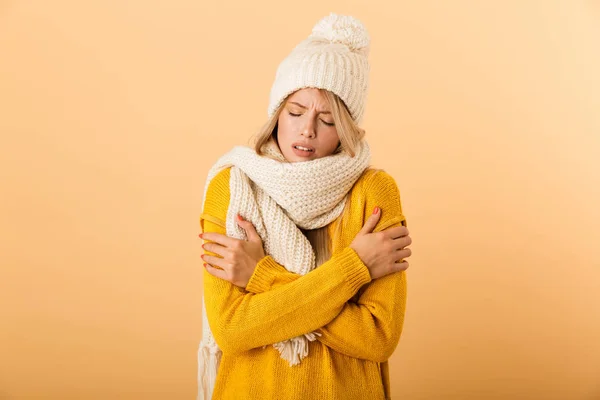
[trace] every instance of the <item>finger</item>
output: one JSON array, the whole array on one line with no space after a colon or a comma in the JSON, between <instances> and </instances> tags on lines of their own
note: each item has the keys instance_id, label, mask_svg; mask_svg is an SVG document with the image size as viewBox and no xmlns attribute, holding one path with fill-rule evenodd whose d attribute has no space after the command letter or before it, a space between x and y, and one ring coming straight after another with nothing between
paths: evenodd
<instances>
[{"instance_id":1,"label":"finger","mask_svg":"<svg viewBox=\"0 0 600 400\"><path fill-rule=\"evenodd\" d=\"M404 271L409 268L409 264L408 262L403 260L400 260L395 263L396 271L399 272Z\"/></svg>"},{"instance_id":2,"label":"finger","mask_svg":"<svg viewBox=\"0 0 600 400\"><path fill-rule=\"evenodd\" d=\"M225 256L228 249L225 247L219 244L212 242L208 242L210 243L205 243L201 246L206 252L210 252L223 257Z\"/></svg>"},{"instance_id":3,"label":"finger","mask_svg":"<svg viewBox=\"0 0 600 400\"><path fill-rule=\"evenodd\" d=\"M404 226L398 226L396 227L388 228L384 230L385 234L389 237L393 239L395 239L403 237L408 236L408 230L409 229Z\"/></svg>"},{"instance_id":4,"label":"finger","mask_svg":"<svg viewBox=\"0 0 600 400\"><path fill-rule=\"evenodd\" d=\"M393 249L397 251L404 249L412 243L412 239L408 236L404 236L392 240Z\"/></svg>"},{"instance_id":5,"label":"finger","mask_svg":"<svg viewBox=\"0 0 600 400\"><path fill-rule=\"evenodd\" d=\"M398 249L395 254L398 259L403 259L411 256L412 254L412 252L410 248L400 248L402 249Z\"/></svg>"},{"instance_id":6,"label":"finger","mask_svg":"<svg viewBox=\"0 0 600 400\"><path fill-rule=\"evenodd\" d=\"M222 245L226 247L232 247L233 244L237 239L229 237L225 235L219 233L213 232L206 232L202 234L202 239L207 240L209 240Z\"/></svg>"},{"instance_id":7,"label":"finger","mask_svg":"<svg viewBox=\"0 0 600 400\"><path fill-rule=\"evenodd\" d=\"M367 220L363 226L359 233L364 234L371 233L376 226L379 221L381 213L381 209L379 207L375 207L374 212Z\"/></svg>"},{"instance_id":8,"label":"finger","mask_svg":"<svg viewBox=\"0 0 600 400\"><path fill-rule=\"evenodd\" d=\"M223 258L213 256L204 254L201 258L207 263L218 266L218 267L225 268L227 264L226 263Z\"/></svg>"},{"instance_id":9,"label":"finger","mask_svg":"<svg viewBox=\"0 0 600 400\"><path fill-rule=\"evenodd\" d=\"M246 231L248 238L249 241L260 241L262 244L262 240L258 234L253 224L249 221L244 220L243 217L239 216L239 213L238 216L238 224Z\"/></svg>"},{"instance_id":10,"label":"finger","mask_svg":"<svg viewBox=\"0 0 600 400\"><path fill-rule=\"evenodd\" d=\"M210 274L218 278L219 278L227 280L226 278L227 278L226 272L224 270L215 268L209 264L206 264L205 266L205 270Z\"/></svg>"}]
</instances>

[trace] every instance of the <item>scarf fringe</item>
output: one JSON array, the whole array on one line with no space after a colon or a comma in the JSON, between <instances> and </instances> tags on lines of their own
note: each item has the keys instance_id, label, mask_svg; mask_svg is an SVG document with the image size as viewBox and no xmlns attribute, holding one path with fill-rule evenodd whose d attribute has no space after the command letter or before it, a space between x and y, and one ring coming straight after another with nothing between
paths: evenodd
<instances>
[{"instance_id":1,"label":"scarf fringe","mask_svg":"<svg viewBox=\"0 0 600 400\"><path fill-rule=\"evenodd\" d=\"M310 333L287 340L273 344L274 347L279 351L280 355L283 359L287 360L291 367L300 364L301 360L305 358L308 354L308 341L316 341L316 336L321 336L321 333L315 332Z\"/></svg>"},{"instance_id":2,"label":"scarf fringe","mask_svg":"<svg viewBox=\"0 0 600 400\"><path fill-rule=\"evenodd\" d=\"M197 400L211 400L219 366L222 354L222 352L218 347L207 345L202 342L201 343L198 350L198 389Z\"/></svg>"}]
</instances>

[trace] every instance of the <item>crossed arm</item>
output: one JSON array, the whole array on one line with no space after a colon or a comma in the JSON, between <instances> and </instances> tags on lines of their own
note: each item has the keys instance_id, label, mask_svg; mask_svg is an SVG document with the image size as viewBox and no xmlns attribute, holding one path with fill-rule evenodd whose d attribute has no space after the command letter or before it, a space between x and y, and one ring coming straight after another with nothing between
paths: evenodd
<instances>
[{"instance_id":1,"label":"crossed arm","mask_svg":"<svg viewBox=\"0 0 600 400\"><path fill-rule=\"evenodd\" d=\"M352 357L380 362L387 360L396 348L403 327L404 313L406 302L406 272L397 272L374 280L362 287L358 292L359 296L356 301L349 300L342 307L339 313L329 322L316 331L322 334L316 338L325 345L338 352ZM291 272L273 260L271 256L267 256L257 264L255 272L245 290L255 293L263 293L290 284L302 276Z\"/></svg>"},{"instance_id":2,"label":"crossed arm","mask_svg":"<svg viewBox=\"0 0 600 400\"><path fill-rule=\"evenodd\" d=\"M208 319L217 342L223 350L232 352L245 351L314 331L321 333L316 339L334 350L348 356L380 362L386 361L396 348L402 330L406 300L406 276L404 272L397 272L371 281L368 269L352 249L347 247L332 256L330 260L306 275L300 275L290 272L268 255L259 261L245 290L205 272L204 277L205 301ZM365 208L369 210L370 201L387 211L376 230L394 226L407 225L401 211L399 194L394 182L392 192L368 200ZM209 215L206 209L201 222L204 231L225 234L225 228L217 209ZM356 301L351 300L356 294Z\"/></svg>"}]
</instances>

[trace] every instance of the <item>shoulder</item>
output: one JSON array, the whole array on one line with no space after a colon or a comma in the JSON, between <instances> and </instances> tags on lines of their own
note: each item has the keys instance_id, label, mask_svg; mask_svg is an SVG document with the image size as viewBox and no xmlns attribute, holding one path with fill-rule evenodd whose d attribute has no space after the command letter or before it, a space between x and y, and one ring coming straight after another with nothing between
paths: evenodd
<instances>
[{"instance_id":1,"label":"shoulder","mask_svg":"<svg viewBox=\"0 0 600 400\"><path fill-rule=\"evenodd\" d=\"M382 211L381 219L377 230L382 229L388 226L405 221L400 196L400 192L395 179L389 173L382 169L369 168L363 174L357 183L355 190L352 196L351 203L364 213L363 220L367 219L375 207L379 207Z\"/></svg>"},{"instance_id":2,"label":"shoulder","mask_svg":"<svg viewBox=\"0 0 600 400\"><path fill-rule=\"evenodd\" d=\"M208 214L221 219L225 219L230 198L230 188L229 190L230 173L231 167L227 167L218 172L210 181L206 190L205 200L203 213Z\"/></svg>"},{"instance_id":3,"label":"shoulder","mask_svg":"<svg viewBox=\"0 0 600 400\"><path fill-rule=\"evenodd\" d=\"M229 186L230 175L231 167L224 168L215 175L209 184L207 191L213 191L220 188L224 186Z\"/></svg>"},{"instance_id":4,"label":"shoulder","mask_svg":"<svg viewBox=\"0 0 600 400\"><path fill-rule=\"evenodd\" d=\"M389 173L382 169L368 168L359 179L356 184L356 188L361 190L367 197L385 197L391 195L395 195L399 190L396 181Z\"/></svg>"}]
</instances>

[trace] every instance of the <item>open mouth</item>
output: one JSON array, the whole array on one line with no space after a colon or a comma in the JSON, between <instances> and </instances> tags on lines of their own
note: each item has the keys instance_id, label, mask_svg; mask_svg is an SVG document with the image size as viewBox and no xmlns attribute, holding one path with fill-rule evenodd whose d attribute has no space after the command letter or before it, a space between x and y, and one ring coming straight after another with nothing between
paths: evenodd
<instances>
[{"instance_id":1,"label":"open mouth","mask_svg":"<svg viewBox=\"0 0 600 400\"><path fill-rule=\"evenodd\" d=\"M312 153L314 152L314 149L312 148L302 146L298 145L296 145L292 148L302 151Z\"/></svg>"},{"instance_id":2,"label":"open mouth","mask_svg":"<svg viewBox=\"0 0 600 400\"><path fill-rule=\"evenodd\" d=\"M292 147L294 154L298 156L299 157L310 158L314 153L315 149L311 147L298 144L293 144Z\"/></svg>"}]
</instances>

